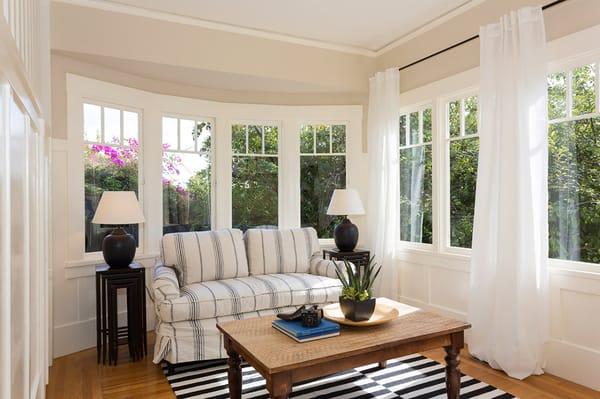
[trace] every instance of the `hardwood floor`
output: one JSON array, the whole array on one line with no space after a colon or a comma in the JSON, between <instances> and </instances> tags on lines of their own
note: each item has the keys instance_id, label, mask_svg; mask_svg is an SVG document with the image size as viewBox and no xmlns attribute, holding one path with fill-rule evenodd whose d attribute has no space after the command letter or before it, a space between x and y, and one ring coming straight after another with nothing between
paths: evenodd
<instances>
[{"instance_id":1,"label":"hardwood floor","mask_svg":"<svg viewBox=\"0 0 600 399\"><path fill-rule=\"evenodd\" d=\"M50 371L50 383L47 388L47 399L85 399L108 398L112 399L133 398L175 398L159 366L153 364L150 355L140 362L129 363L125 347L121 347L118 366L97 366L95 348L55 359ZM466 351L462 352L461 371L466 374L511 393L521 398L552 399L567 399L600 398L600 393L549 374L530 377L523 381L515 380L470 357ZM423 353L427 356L442 363L445 353L441 349Z\"/></svg>"}]
</instances>

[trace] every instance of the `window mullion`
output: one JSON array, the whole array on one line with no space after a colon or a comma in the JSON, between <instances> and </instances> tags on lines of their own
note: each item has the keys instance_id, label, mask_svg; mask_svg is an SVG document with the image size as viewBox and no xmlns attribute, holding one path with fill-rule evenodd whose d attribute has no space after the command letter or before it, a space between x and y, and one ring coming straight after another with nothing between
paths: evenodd
<instances>
[{"instance_id":1,"label":"window mullion","mask_svg":"<svg viewBox=\"0 0 600 399\"><path fill-rule=\"evenodd\" d=\"M567 73L567 111L567 118L571 118L573 114L572 115L573 100L572 93L573 87L572 83L573 75L572 70L568 70Z\"/></svg>"},{"instance_id":2,"label":"window mullion","mask_svg":"<svg viewBox=\"0 0 600 399\"><path fill-rule=\"evenodd\" d=\"M460 99L460 136L463 137L465 136L465 98Z\"/></svg>"}]
</instances>

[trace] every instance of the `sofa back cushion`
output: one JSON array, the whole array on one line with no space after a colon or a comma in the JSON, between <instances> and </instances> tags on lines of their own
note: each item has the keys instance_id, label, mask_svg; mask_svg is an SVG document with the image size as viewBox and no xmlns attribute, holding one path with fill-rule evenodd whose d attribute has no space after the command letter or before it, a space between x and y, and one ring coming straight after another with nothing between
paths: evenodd
<instances>
[{"instance_id":1,"label":"sofa back cushion","mask_svg":"<svg viewBox=\"0 0 600 399\"><path fill-rule=\"evenodd\" d=\"M246 231L245 237L250 275L259 275L281 273L308 273L310 268L310 259L313 253L318 252L320 248L317 236L316 230L312 228L299 228L295 229L278 230L268 229L250 229Z\"/></svg>"},{"instance_id":2,"label":"sofa back cushion","mask_svg":"<svg viewBox=\"0 0 600 399\"><path fill-rule=\"evenodd\" d=\"M163 264L175 268L178 272L179 281L182 286L200 282L248 276L248 266L242 232L237 229L224 229L220 230L197 232L173 233L164 235L162 239L161 252Z\"/></svg>"}]
</instances>

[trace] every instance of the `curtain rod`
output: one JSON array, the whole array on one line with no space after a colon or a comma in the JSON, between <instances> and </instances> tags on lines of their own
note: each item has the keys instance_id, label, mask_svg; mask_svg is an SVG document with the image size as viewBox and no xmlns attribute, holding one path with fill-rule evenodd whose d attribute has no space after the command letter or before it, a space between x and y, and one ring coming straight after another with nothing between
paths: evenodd
<instances>
[{"instance_id":1,"label":"curtain rod","mask_svg":"<svg viewBox=\"0 0 600 399\"><path fill-rule=\"evenodd\" d=\"M401 71L408 68L427 60L467 43L479 38L478 34L445 48L429 55L410 63L399 68L399 71ZM542 7L542 10L545 10L567 1L568 0L556 0Z\"/></svg>"}]
</instances>

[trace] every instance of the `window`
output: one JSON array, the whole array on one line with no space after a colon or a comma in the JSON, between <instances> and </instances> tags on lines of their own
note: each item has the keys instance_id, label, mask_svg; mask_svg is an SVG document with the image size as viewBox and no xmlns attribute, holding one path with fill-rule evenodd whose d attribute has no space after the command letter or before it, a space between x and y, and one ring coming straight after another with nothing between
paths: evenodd
<instances>
[{"instance_id":1,"label":"window","mask_svg":"<svg viewBox=\"0 0 600 399\"><path fill-rule=\"evenodd\" d=\"M449 150L449 200L450 208L449 217L450 245L454 247L471 248L473 227L478 160L479 143L478 130L478 99L475 95L447 102L446 138Z\"/></svg>"},{"instance_id":2,"label":"window","mask_svg":"<svg viewBox=\"0 0 600 399\"><path fill-rule=\"evenodd\" d=\"M162 170L163 204L163 234L176 232L210 230L211 226L211 133L213 124L210 120L184 119L169 117L162 117L162 145L163 149Z\"/></svg>"},{"instance_id":3,"label":"window","mask_svg":"<svg viewBox=\"0 0 600 399\"><path fill-rule=\"evenodd\" d=\"M244 230L252 227L273 228L278 227L278 127L273 125L245 124L234 124L231 131L232 135L232 227Z\"/></svg>"},{"instance_id":4,"label":"window","mask_svg":"<svg viewBox=\"0 0 600 399\"><path fill-rule=\"evenodd\" d=\"M553 258L594 263L600 263L600 194L600 115L598 107L598 64L594 63L551 74L547 80L548 88L549 182L549 256Z\"/></svg>"},{"instance_id":5,"label":"window","mask_svg":"<svg viewBox=\"0 0 600 399\"><path fill-rule=\"evenodd\" d=\"M339 124L333 125L327 124L301 125L300 134L300 181L301 203L301 227L315 227L319 238L332 238L335 225L341 222L343 217L326 215L326 213L333 191L337 188L346 188L346 126Z\"/></svg>"},{"instance_id":6,"label":"window","mask_svg":"<svg viewBox=\"0 0 600 399\"><path fill-rule=\"evenodd\" d=\"M400 174L400 237L402 241L432 244L432 107L427 107L400 116L399 124L400 136L399 162Z\"/></svg>"},{"instance_id":7,"label":"window","mask_svg":"<svg viewBox=\"0 0 600 399\"><path fill-rule=\"evenodd\" d=\"M84 203L85 225L85 252L100 252L103 239L112 230L112 226L98 225L91 222L103 191L134 191L138 194L138 163L140 130L139 125L139 116L137 112L88 103L83 103L84 149L84 173L85 195ZM133 235L137 243L139 238L138 225L126 226L126 230Z\"/></svg>"}]
</instances>

